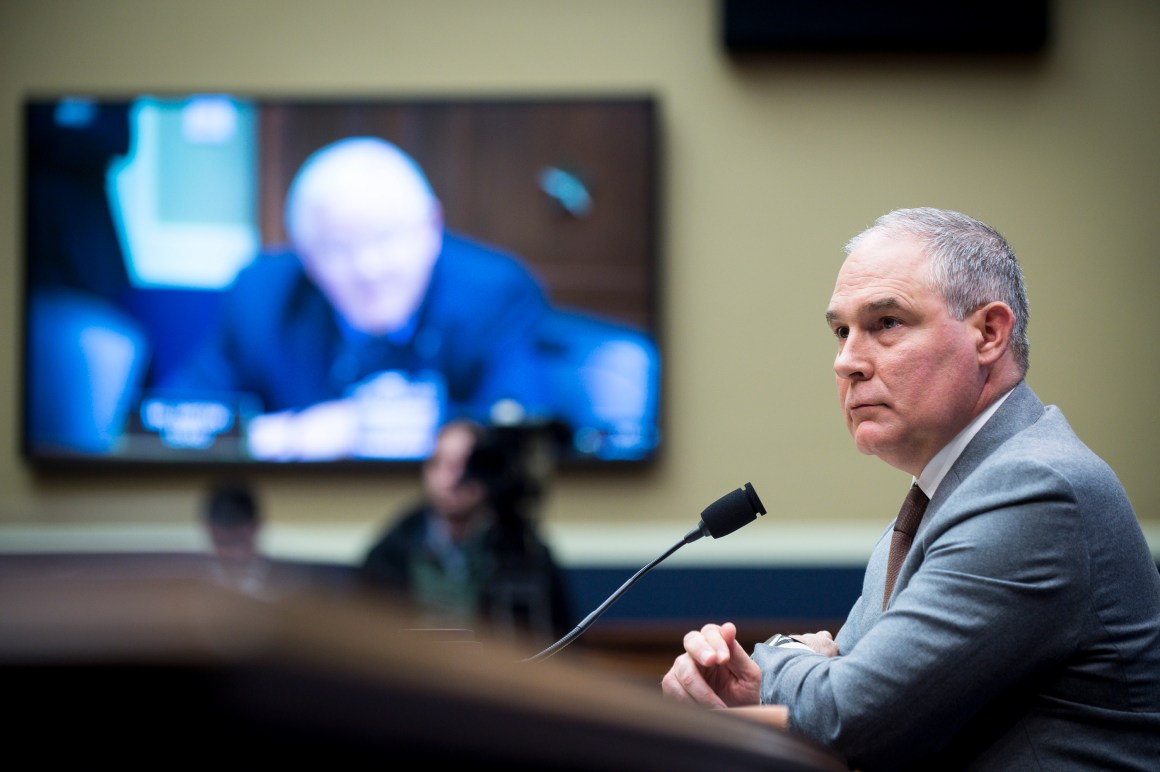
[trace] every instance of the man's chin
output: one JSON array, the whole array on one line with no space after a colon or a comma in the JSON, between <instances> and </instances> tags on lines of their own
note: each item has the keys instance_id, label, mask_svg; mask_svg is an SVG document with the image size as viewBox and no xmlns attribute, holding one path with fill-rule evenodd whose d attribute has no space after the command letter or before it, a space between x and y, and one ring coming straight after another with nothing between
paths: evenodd
<instances>
[{"instance_id":1,"label":"man's chin","mask_svg":"<svg viewBox=\"0 0 1160 772\"><path fill-rule=\"evenodd\" d=\"M852 432L855 445L859 452L865 455L871 455L878 456L884 447L888 444L882 434L880 427L864 423L855 427Z\"/></svg>"},{"instance_id":2,"label":"man's chin","mask_svg":"<svg viewBox=\"0 0 1160 772\"><path fill-rule=\"evenodd\" d=\"M371 317L348 317L348 322L355 330L366 335L377 337L391 334L401 329L405 322L397 319L387 319Z\"/></svg>"}]
</instances>

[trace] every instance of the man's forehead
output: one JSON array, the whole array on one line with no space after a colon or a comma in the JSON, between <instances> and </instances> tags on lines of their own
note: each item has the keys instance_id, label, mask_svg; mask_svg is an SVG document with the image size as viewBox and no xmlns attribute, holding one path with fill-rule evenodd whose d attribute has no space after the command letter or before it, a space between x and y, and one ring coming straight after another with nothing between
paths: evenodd
<instances>
[{"instance_id":1,"label":"man's forehead","mask_svg":"<svg viewBox=\"0 0 1160 772\"><path fill-rule=\"evenodd\" d=\"M876 265L875 270L882 270L882 266L905 266L909 269L926 258L926 241L912 233L900 231L869 232L848 255L841 268L840 272L854 271Z\"/></svg>"},{"instance_id":2,"label":"man's forehead","mask_svg":"<svg viewBox=\"0 0 1160 772\"><path fill-rule=\"evenodd\" d=\"M890 311L903 309L904 305L898 296L890 294L866 299L849 307L843 307L841 303L833 300L826 312L826 319L830 321L867 315L874 315Z\"/></svg>"},{"instance_id":3,"label":"man's forehead","mask_svg":"<svg viewBox=\"0 0 1160 772\"><path fill-rule=\"evenodd\" d=\"M920 282L925 284L929 266L924 242L913 235L902 233L895 234L885 233L881 234L869 234L847 257L838 272L833 297L859 295L868 292L884 296L906 289Z\"/></svg>"}]
</instances>

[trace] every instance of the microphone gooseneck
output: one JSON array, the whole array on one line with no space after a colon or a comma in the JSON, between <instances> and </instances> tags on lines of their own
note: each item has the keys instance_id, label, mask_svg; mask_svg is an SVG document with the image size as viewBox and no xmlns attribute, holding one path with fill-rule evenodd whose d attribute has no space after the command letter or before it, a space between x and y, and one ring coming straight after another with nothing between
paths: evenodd
<instances>
[{"instance_id":1,"label":"microphone gooseneck","mask_svg":"<svg viewBox=\"0 0 1160 772\"><path fill-rule=\"evenodd\" d=\"M720 538L733 532L756 519L758 514L765 515L766 510L751 483L747 482L743 488L739 488L721 497L703 510L700 522L668 550L638 571L564 637L534 656L525 658L523 662L537 662L554 654L572 642L591 626L606 610L646 573L674 553L682 546L708 535L714 538Z\"/></svg>"}]
</instances>

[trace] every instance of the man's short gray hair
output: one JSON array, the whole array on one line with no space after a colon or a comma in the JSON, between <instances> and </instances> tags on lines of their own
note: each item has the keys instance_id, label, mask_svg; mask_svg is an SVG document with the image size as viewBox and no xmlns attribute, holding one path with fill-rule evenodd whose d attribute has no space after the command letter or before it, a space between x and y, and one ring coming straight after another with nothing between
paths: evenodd
<instances>
[{"instance_id":1,"label":"man's short gray hair","mask_svg":"<svg viewBox=\"0 0 1160 772\"><path fill-rule=\"evenodd\" d=\"M943 298L951 315L960 321L988 302L1000 301L1009 306L1015 315L1015 325L1011 340L1011 350L1023 374L1029 369L1030 342L1028 337L1029 307L1022 271L1011 246L996 229L959 212L932 208L902 208L880 216L872 226L852 238L845 246L847 256L869 235L910 235L923 242L930 267L932 285Z\"/></svg>"}]
</instances>

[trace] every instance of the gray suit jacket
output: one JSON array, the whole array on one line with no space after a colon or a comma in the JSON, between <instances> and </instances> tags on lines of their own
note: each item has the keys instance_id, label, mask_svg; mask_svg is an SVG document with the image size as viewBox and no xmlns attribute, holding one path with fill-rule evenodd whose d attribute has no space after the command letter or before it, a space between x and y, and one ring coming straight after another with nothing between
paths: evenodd
<instances>
[{"instance_id":1,"label":"gray suit jacket","mask_svg":"<svg viewBox=\"0 0 1160 772\"><path fill-rule=\"evenodd\" d=\"M859 769L985 769L989 770L1160 769L1160 575L1128 498L1113 471L1078 439L1056 406L1045 407L1026 384L1022 382L955 461L929 504L886 611L881 610L890 527L876 545L867 568L862 593L836 638L842 655L830 658L793 648L757 644L753 655L763 669L762 702L790 705L790 729L834 749Z\"/></svg>"}]
</instances>

